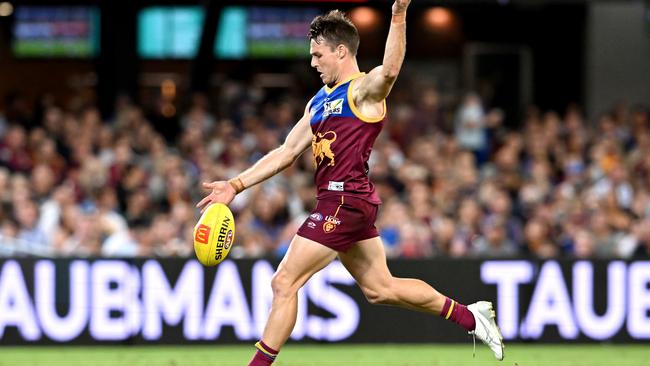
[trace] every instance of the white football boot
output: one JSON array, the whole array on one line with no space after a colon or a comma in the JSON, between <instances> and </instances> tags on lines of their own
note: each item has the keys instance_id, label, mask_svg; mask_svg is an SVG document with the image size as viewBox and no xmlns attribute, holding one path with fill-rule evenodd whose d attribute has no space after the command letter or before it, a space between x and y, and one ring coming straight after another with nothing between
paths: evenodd
<instances>
[{"instance_id":1,"label":"white football boot","mask_svg":"<svg viewBox=\"0 0 650 366\"><path fill-rule=\"evenodd\" d=\"M480 301L467 306L468 309L474 316L476 324L475 330L468 333L481 340L485 344L493 351L494 355L497 360L503 360L504 356L504 345L501 333L495 321L495 313L491 302L484 301Z\"/></svg>"}]
</instances>

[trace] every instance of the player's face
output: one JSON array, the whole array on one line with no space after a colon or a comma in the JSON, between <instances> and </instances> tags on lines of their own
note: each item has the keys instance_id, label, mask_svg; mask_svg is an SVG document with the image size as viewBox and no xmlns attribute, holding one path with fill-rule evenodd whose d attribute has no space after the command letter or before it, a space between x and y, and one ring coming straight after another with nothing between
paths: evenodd
<instances>
[{"instance_id":1,"label":"player's face","mask_svg":"<svg viewBox=\"0 0 650 366\"><path fill-rule=\"evenodd\" d=\"M338 76L339 57L335 49L326 41L321 39L318 43L313 38L310 42L311 66L317 70L321 79L324 84L329 85L336 83Z\"/></svg>"}]
</instances>

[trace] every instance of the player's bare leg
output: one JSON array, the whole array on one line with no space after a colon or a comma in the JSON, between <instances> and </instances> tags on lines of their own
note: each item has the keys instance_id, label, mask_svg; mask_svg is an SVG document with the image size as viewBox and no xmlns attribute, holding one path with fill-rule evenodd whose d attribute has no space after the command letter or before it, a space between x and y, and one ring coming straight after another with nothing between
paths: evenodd
<instances>
[{"instance_id":1,"label":"player's bare leg","mask_svg":"<svg viewBox=\"0 0 650 366\"><path fill-rule=\"evenodd\" d=\"M311 240L295 235L287 252L279 266L272 280L273 298L271 310L264 330L262 339L271 347L278 348L284 344L290 335L295 325L297 313L297 292L307 281L314 274L323 268L336 258L335 251Z\"/></svg>"},{"instance_id":2,"label":"player's bare leg","mask_svg":"<svg viewBox=\"0 0 650 366\"><path fill-rule=\"evenodd\" d=\"M439 315L442 311L446 297L423 281L416 279L393 277L387 266L384 248L380 238L376 237L359 242L345 253L338 253L341 261L354 278L370 303L398 306L418 311Z\"/></svg>"},{"instance_id":3,"label":"player's bare leg","mask_svg":"<svg viewBox=\"0 0 650 366\"><path fill-rule=\"evenodd\" d=\"M425 282L417 279L397 278L392 276L387 266L385 253L382 240L378 237L357 242L347 253L338 253L341 261L355 279L369 302L376 304L391 305L441 316L458 324L476 336L492 349L497 359L503 359L503 344L500 332L494 320L494 313L491 303L485 302L478 302L467 307L441 294Z\"/></svg>"},{"instance_id":4,"label":"player's bare leg","mask_svg":"<svg viewBox=\"0 0 650 366\"><path fill-rule=\"evenodd\" d=\"M311 240L295 235L287 252L279 266L272 280L273 298L271 309L261 340L256 346L258 350L249 364L251 366L270 365L278 351L288 339L295 325L297 314L297 292L307 281L314 274L323 268L336 258L337 252Z\"/></svg>"}]
</instances>

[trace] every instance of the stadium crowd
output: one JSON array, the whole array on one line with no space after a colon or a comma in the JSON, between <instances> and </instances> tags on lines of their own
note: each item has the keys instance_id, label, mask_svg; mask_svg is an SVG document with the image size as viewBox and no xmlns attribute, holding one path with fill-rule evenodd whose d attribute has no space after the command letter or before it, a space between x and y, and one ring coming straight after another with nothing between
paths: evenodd
<instances>
[{"instance_id":1,"label":"stadium crowd","mask_svg":"<svg viewBox=\"0 0 650 366\"><path fill-rule=\"evenodd\" d=\"M560 114L531 107L516 129L506 127L502 110L485 107L479 97L471 93L454 102L446 101L432 85L417 91L399 82L389 101L389 121L377 141L371 160L370 175L384 203L377 222L389 257L422 258L437 256L462 257L590 257L623 258L650 255L650 115L647 109L621 105L588 121L575 105ZM89 256L192 256L192 230L200 212L193 206L204 195L199 182L230 178L279 145L303 111L307 96L291 94L270 100L262 87L229 79L211 99L197 93L177 121L159 118L155 104L138 106L121 97L113 117L103 120L95 106L82 103L64 108L43 97L35 109L29 111L18 98L7 98L0 120L0 255ZM232 257L282 256L290 240L315 203L312 156L309 151L283 173L237 196L231 207L236 216L237 232Z\"/></svg>"}]
</instances>

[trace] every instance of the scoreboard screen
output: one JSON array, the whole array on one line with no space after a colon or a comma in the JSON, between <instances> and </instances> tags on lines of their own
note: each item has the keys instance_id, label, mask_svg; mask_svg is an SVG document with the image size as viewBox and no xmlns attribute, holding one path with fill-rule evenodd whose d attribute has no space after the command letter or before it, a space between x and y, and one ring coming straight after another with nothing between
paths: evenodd
<instances>
[{"instance_id":1,"label":"scoreboard screen","mask_svg":"<svg viewBox=\"0 0 650 366\"><path fill-rule=\"evenodd\" d=\"M215 57L222 59L268 58L307 58L309 54L309 44L307 35L312 19L320 13L319 9L299 7L233 7L225 7L221 14L215 44Z\"/></svg>"},{"instance_id":2,"label":"scoreboard screen","mask_svg":"<svg viewBox=\"0 0 650 366\"><path fill-rule=\"evenodd\" d=\"M100 20L98 7L78 6L17 6L15 16L12 47L13 53L17 58L41 57L54 58L58 57L81 58L89 58L97 56L99 52Z\"/></svg>"},{"instance_id":3,"label":"scoreboard screen","mask_svg":"<svg viewBox=\"0 0 650 366\"><path fill-rule=\"evenodd\" d=\"M197 53L205 15L203 8L198 6L180 6L178 7L149 7L142 10L138 15L138 37L137 41L138 53L141 57L149 59L186 59L193 58Z\"/></svg>"}]
</instances>

